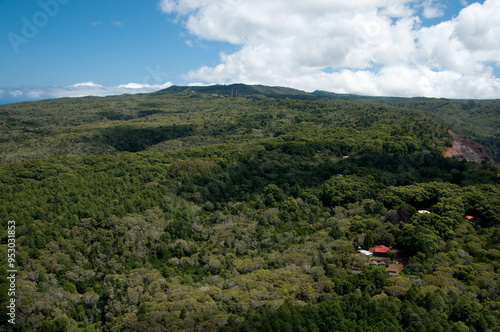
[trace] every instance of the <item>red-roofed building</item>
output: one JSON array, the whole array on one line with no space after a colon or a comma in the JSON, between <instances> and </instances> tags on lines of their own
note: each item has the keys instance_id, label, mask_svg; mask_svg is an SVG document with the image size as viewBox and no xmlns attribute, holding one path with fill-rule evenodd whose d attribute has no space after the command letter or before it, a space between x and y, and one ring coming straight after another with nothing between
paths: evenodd
<instances>
[{"instance_id":1,"label":"red-roofed building","mask_svg":"<svg viewBox=\"0 0 500 332\"><path fill-rule=\"evenodd\" d=\"M375 247L374 253L378 256L387 256L391 249L383 245L378 245L380 246Z\"/></svg>"}]
</instances>

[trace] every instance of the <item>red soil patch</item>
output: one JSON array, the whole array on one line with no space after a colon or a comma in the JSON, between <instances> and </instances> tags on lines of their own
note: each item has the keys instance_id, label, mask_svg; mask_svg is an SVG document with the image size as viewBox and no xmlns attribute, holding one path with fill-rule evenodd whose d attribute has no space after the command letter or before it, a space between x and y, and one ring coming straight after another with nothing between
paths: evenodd
<instances>
[{"instance_id":1,"label":"red soil patch","mask_svg":"<svg viewBox=\"0 0 500 332\"><path fill-rule=\"evenodd\" d=\"M462 138L450 131L448 132L453 136L454 142L453 146L445 150L444 156L448 158L455 157L460 160L466 159L464 160L480 163L484 161L488 161L495 165L495 163L491 156L489 149L482 145L474 141L467 139Z\"/></svg>"}]
</instances>

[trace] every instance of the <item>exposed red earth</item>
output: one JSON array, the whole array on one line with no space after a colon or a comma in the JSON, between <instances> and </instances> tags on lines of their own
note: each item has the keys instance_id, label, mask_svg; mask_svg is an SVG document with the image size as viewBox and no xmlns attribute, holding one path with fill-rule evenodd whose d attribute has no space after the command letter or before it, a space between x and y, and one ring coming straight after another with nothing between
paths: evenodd
<instances>
[{"instance_id":1,"label":"exposed red earth","mask_svg":"<svg viewBox=\"0 0 500 332\"><path fill-rule=\"evenodd\" d=\"M453 146L446 149L444 153L444 156L449 158L454 157L458 158L460 161L464 159L468 161L479 163L484 161L488 161L495 165L495 163L491 156L489 149L482 145L472 140L462 138L454 133L450 131L449 132L452 136L454 140Z\"/></svg>"}]
</instances>

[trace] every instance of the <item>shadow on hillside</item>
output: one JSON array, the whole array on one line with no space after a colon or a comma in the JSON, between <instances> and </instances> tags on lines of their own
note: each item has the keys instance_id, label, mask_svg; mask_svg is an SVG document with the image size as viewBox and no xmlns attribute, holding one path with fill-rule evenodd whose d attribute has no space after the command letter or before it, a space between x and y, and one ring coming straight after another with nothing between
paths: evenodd
<instances>
[{"instance_id":1,"label":"shadow on hillside","mask_svg":"<svg viewBox=\"0 0 500 332\"><path fill-rule=\"evenodd\" d=\"M112 121L125 121L138 118L142 118L153 115L158 114L166 113L165 111L157 110L155 109L151 109L153 110L148 110L138 111L136 115L135 112L129 114L124 112L115 110L111 110L103 111L98 113L101 117Z\"/></svg>"},{"instance_id":2,"label":"shadow on hillside","mask_svg":"<svg viewBox=\"0 0 500 332\"><path fill-rule=\"evenodd\" d=\"M157 110L153 109L154 110L149 110L139 111L138 113L138 117L141 118L157 114L164 114L168 112L166 112L161 110Z\"/></svg>"},{"instance_id":3,"label":"shadow on hillside","mask_svg":"<svg viewBox=\"0 0 500 332\"><path fill-rule=\"evenodd\" d=\"M162 126L151 128L140 128L128 125L124 125L115 127L103 129L100 135L95 139L101 139L104 144L114 147L116 150L121 151L135 152L142 151L153 145L169 140L193 135L195 131L195 127L192 125L184 125Z\"/></svg>"}]
</instances>

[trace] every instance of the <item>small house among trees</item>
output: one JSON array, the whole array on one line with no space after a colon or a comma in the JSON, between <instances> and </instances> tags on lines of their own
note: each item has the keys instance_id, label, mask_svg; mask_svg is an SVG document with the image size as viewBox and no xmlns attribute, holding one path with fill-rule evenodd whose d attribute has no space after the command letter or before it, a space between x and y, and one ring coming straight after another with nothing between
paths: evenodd
<instances>
[{"instance_id":1,"label":"small house among trees","mask_svg":"<svg viewBox=\"0 0 500 332\"><path fill-rule=\"evenodd\" d=\"M373 256L373 253L367 250L358 250L358 253L362 254L366 256Z\"/></svg>"},{"instance_id":2,"label":"small house among trees","mask_svg":"<svg viewBox=\"0 0 500 332\"><path fill-rule=\"evenodd\" d=\"M387 257L391 249L383 245L376 246L374 252L375 256Z\"/></svg>"}]
</instances>

